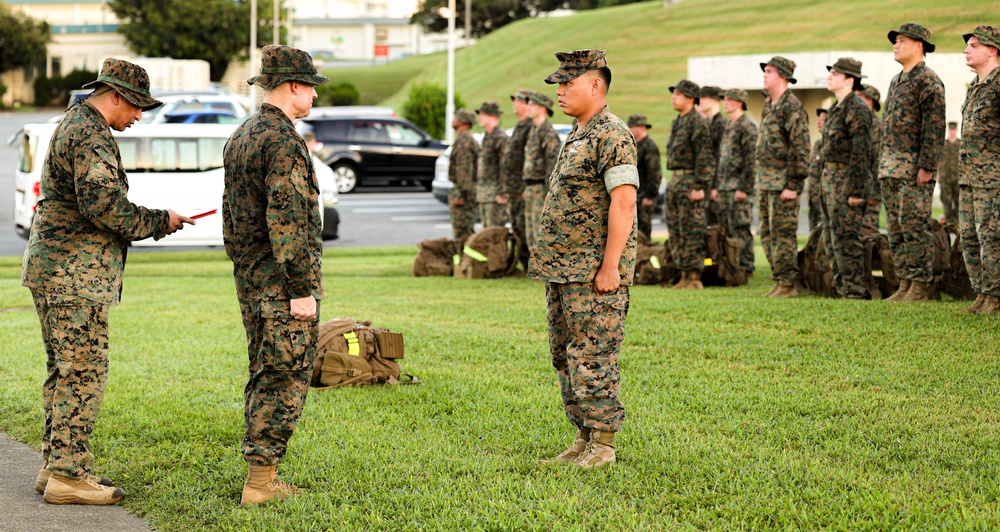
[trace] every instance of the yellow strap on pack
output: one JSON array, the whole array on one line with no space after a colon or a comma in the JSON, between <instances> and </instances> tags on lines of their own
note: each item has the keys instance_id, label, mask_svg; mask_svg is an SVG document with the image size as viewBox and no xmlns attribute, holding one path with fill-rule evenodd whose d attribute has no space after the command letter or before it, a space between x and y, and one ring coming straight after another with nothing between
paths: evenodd
<instances>
[{"instance_id":1,"label":"yellow strap on pack","mask_svg":"<svg viewBox=\"0 0 1000 532\"><path fill-rule=\"evenodd\" d=\"M704 265L706 266L710 266L714 265L714 261L710 257L704 259Z\"/></svg>"},{"instance_id":2,"label":"yellow strap on pack","mask_svg":"<svg viewBox=\"0 0 1000 532\"><path fill-rule=\"evenodd\" d=\"M348 351L349 355L356 356L360 356L359 341L357 335L354 331L349 331L343 334L348 343Z\"/></svg>"},{"instance_id":3,"label":"yellow strap on pack","mask_svg":"<svg viewBox=\"0 0 1000 532\"><path fill-rule=\"evenodd\" d=\"M452 256L453 263L456 267L457 266L460 264L461 260L460 255L456 254Z\"/></svg>"},{"instance_id":4,"label":"yellow strap on pack","mask_svg":"<svg viewBox=\"0 0 1000 532\"><path fill-rule=\"evenodd\" d=\"M487 262L487 257L481 253L474 249L466 245L463 249L463 253L480 262Z\"/></svg>"},{"instance_id":5,"label":"yellow strap on pack","mask_svg":"<svg viewBox=\"0 0 1000 532\"><path fill-rule=\"evenodd\" d=\"M656 255L652 255L649 259L649 262L651 266L655 269L661 269L661 264Z\"/></svg>"}]
</instances>

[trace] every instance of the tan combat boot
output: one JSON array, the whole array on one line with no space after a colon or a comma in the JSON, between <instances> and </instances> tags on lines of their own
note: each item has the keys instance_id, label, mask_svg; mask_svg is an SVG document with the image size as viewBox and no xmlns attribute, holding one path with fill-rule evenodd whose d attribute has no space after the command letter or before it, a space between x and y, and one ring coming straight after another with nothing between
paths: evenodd
<instances>
[{"instance_id":1,"label":"tan combat boot","mask_svg":"<svg viewBox=\"0 0 1000 532\"><path fill-rule=\"evenodd\" d=\"M689 272L689 282L688 289L697 290L702 290L704 287L701 281L701 272L696 270Z\"/></svg>"},{"instance_id":2,"label":"tan combat boot","mask_svg":"<svg viewBox=\"0 0 1000 532\"><path fill-rule=\"evenodd\" d=\"M48 463L47 460L39 472L35 482L35 490L39 493L44 493L48 481L52 474L52 472L47 469ZM103 477L92 477L99 484L106 487L113 487L114 483L111 479Z\"/></svg>"},{"instance_id":3,"label":"tan combat boot","mask_svg":"<svg viewBox=\"0 0 1000 532\"><path fill-rule=\"evenodd\" d=\"M57 474L52 474L48 480L44 492L44 498L46 502L54 504L109 505L114 504L119 501L125 496L125 491L119 488L104 486L98 483L97 478L90 476L82 477L74 479Z\"/></svg>"},{"instance_id":4,"label":"tan combat boot","mask_svg":"<svg viewBox=\"0 0 1000 532\"><path fill-rule=\"evenodd\" d=\"M978 315L990 315L1000 313L1000 297L990 295L986 295L985 300L981 308L975 313Z\"/></svg>"},{"instance_id":5,"label":"tan combat boot","mask_svg":"<svg viewBox=\"0 0 1000 532\"><path fill-rule=\"evenodd\" d=\"M574 464L583 468L587 469L599 467L616 462L614 443L615 432L611 432L592 430L586 450L574 462Z\"/></svg>"},{"instance_id":6,"label":"tan combat boot","mask_svg":"<svg viewBox=\"0 0 1000 532\"><path fill-rule=\"evenodd\" d=\"M768 297L775 298L790 298L799 295L795 287L793 282L784 280L778 282L776 290Z\"/></svg>"},{"instance_id":7,"label":"tan combat boot","mask_svg":"<svg viewBox=\"0 0 1000 532\"><path fill-rule=\"evenodd\" d=\"M981 309L985 302L987 296L981 293L976 295L977 296L974 302L969 306L962 310L962 312L976 314Z\"/></svg>"},{"instance_id":8,"label":"tan combat boot","mask_svg":"<svg viewBox=\"0 0 1000 532\"><path fill-rule=\"evenodd\" d=\"M583 428L578 430L576 438L573 444L567 449L552 459L539 460L539 464L544 464L565 463L574 462L579 456L585 452L591 435L591 429L587 428Z\"/></svg>"},{"instance_id":9,"label":"tan combat boot","mask_svg":"<svg viewBox=\"0 0 1000 532\"><path fill-rule=\"evenodd\" d=\"M675 289L687 289L689 284L689 272L685 271L681 271L681 280L671 288Z\"/></svg>"},{"instance_id":10,"label":"tan combat boot","mask_svg":"<svg viewBox=\"0 0 1000 532\"><path fill-rule=\"evenodd\" d=\"M773 295L778 289L780 285L780 283L779 282L775 282L774 286L770 289L771 290L762 296L768 298L773 297Z\"/></svg>"},{"instance_id":11,"label":"tan combat boot","mask_svg":"<svg viewBox=\"0 0 1000 532\"><path fill-rule=\"evenodd\" d=\"M929 283L917 281L912 281L909 288L908 292L897 301L902 302L918 302L929 301L928 291Z\"/></svg>"},{"instance_id":12,"label":"tan combat boot","mask_svg":"<svg viewBox=\"0 0 1000 532\"><path fill-rule=\"evenodd\" d=\"M898 288L894 294L886 299L886 301L895 302L901 300L907 294L909 290L911 285L911 281L907 279L900 279L900 282Z\"/></svg>"},{"instance_id":13,"label":"tan combat boot","mask_svg":"<svg viewBox=\"0 0 1000 532\"><path fill-rule=\"evenodd\" d=\"M275 464L268 466L249 464L248 477L243 488L240 505L253 504L263 504L275 498L282 499L295 496L301 494L301 489L295 486L286 483L277 477Z\"/></svg>"}]
</instances>

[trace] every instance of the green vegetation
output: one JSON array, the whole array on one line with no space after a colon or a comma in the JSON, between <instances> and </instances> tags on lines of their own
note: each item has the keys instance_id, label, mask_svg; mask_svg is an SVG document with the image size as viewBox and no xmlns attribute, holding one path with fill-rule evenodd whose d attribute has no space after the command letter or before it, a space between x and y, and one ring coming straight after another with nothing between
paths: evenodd
<instances>
[{"instance_id":1,"label":"green vegetation","mask_svg":"<svg viewBox=\"0 0 1000 532\"><path fill-rule=\"evenodd\" d=\"M434 138L444 138L446 126L450 128L450 124L445 125L445 116L447 101L447 92L446 88L435 83L427 83L421 82L411 86L408 97L402 108L401 116L412 122L423 129ZM453 105L455 110L463 108L465 104L460 95L456 93L453 97Z\"/></svg>"},{"instance_id":2,"label":"green vegetation","mask_svg":"<svg viewBox=\"0 0 1000 532\"><path fill-rule=\"evenodd\" d=\"M964 315L960 301L906 305L806 297L775 301L759 297L770 285L763 267L749 287L678 293L655 286L634 286L625 347L621 357L626 424L618 440L619 464L596 472L535 464L567 447L574 435L561 410L555 375L548 361L543 286L530 280L467 281L448 278L412 278L409 269L416 248L327 249L324 267L327 294L321 315L371 319L405 335L404 371L418 375L424 385L312 391L282 469L285 478L309 489L306 496L261 508L238 507L245 470L239 451L246 366L245 341L235 298L230 264L222 252L130 253L123 303L111 312L111 378L93 443L97 473L112 477L129 492L122 504L160 530L378 530L382 529L503 530L791 529L795 530L994 529L1000 526L999 434L1000 368L996 345L997 319ZM0 259L0 430L38 447L43 423L40 388L45 358L28 290L19 286L19 258Z\"/></svg>"}]
</instances>

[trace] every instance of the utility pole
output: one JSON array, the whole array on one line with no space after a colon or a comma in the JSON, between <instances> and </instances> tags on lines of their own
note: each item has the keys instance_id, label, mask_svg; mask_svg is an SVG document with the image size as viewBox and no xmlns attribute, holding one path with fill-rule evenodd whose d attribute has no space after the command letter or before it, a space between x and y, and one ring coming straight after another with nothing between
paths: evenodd
<instances>
[{"instance_id":1,"label":"utility pole","mask_svg":"<svg viewBox=\"0 0 1000 532\"><path fill-rule=\"evenodd\" d=\"M456 0L449 0L448 42L447 69L447 77L445 135L445 141L448 145L454 140L454 132L452 126L452 122L455 110L454 107L454 80L455 28Z\"/></svg>"}]
</instances>

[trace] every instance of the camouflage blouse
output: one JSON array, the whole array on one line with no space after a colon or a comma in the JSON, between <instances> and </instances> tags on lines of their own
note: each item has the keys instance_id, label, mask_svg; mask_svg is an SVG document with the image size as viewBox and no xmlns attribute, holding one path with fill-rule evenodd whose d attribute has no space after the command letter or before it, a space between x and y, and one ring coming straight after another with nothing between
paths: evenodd
<instances>
[{"instance_id":1,"label":"camouflage blouse","mask_svg":"<svg viewBox=\"0 0 1000 532\"><path fill-rule=\"evenodd\" d=\"M901 72L894 77L890 84L883 113L882 143L880 152L879 179L896 178L916 181L918 170L937 171L942 143L946 130L944 85L936 73L921 62L909 72Z\"/></svg>"},{"instance_id":2,"label":"camouflage blouse","mask_svg":"<svg viewBox=\"0 0 1000 532\"><path fill-rule=\"evenodd\" d=\"M749 195L753 195L754 187L754 173L755 151L757 140L757 126L745 113L739 119L732 121L726 130L720 150L720 156L717 174L717 189L725 191L739 190Z\"/></svg>"},{"instance_id":3,"label":"camouflage blouse","mask_svg":"<svg viewBox=\"0 0 1000 532\"><path fill-rule=\"evenodd\" d=\"M959 180L960 185L988 188L1000 188L1000 68L996 68L982 81L976 79L970 84L965 102L962 107L962 126Z\"/></svg>"},{"instance_id":4,"label":"camouflage blouse","mask_svg":"<svg viewBox=\"0 0 1000 532\"><path fill-rule=\"evenodd\" d=\"M495 201L495 197L500 193L500 166L503 149L508 137L506 133L501 127L497 126L492 132L485 135L478 155L476 189L477 202L490 203Z\"/></svg>"}]
</instances>

